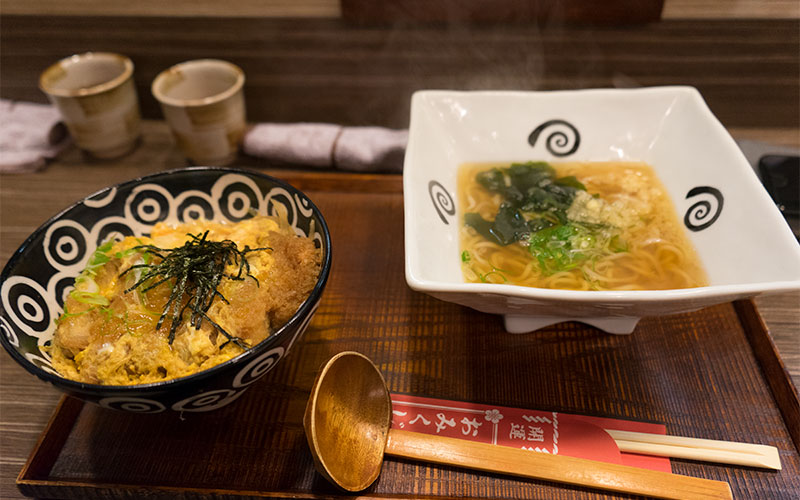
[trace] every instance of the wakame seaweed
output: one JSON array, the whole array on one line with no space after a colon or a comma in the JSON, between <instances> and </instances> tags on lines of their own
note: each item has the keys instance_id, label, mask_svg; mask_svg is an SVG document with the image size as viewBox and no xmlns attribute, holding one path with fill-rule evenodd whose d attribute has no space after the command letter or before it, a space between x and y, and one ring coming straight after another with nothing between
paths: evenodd
<instances>
[{"instance_id":1,"label":"wakame seaweed","mask_svg":"<svg viewBox=\"0 0 800 500\"><path fill-rule=\"evenodd\" d=\"M501 195L504 199L493 221L488 221L476 213L465 213L465 222L485 238L504 246L519 241L529 239L531 234L551 227L567 224L567 211L571 205L577 191L587 189L573 176L556 178L555 168L545 162L529 162L525 163L514 163L506 168L494 168L477 174L476 179L479 184L489 191Z\"/></svg>"}]
</instances>

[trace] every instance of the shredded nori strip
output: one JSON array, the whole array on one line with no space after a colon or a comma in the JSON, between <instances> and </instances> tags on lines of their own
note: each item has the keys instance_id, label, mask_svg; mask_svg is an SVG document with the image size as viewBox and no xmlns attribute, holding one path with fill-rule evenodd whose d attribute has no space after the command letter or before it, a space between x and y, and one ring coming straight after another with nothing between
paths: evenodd
<instances>
[{"instance_id":1,"label":"shredded nori strip","mask_svg":"<svg viewBox=\"0 0 800 500\"><path fill-rule=\"evenodd\" d=\"M232 342L244 349L250 348L242 339L231 334L209 318L207 312L217 297L226 303L230 303L218 290L218 286L224 278L241 281L251 277L260 287L258 280L250 272L250 266L247 260L247 253L272 249L268 247L251 249L247 246L240 250L235 242L229 240L211 241L207 239L208 231L201 235L189 234L190 238L183 246L170 249L165 249L150 245L140 245L132 248L158 258L148 263L136 264L119 274L123 276L134 269L146 269L135 284L125 290L125 294L141 286L140 292L144 293L160 285L168 282L172 283L172 291L156 326L158 330L168 317L171 321L168 342L172 345L177 330L181 323L185 311L191 308L190 325L199 329L204 319L208 321L217 331L228 339L220 348ZM235 275L226 273L225 269L230 263L238 267L238 271Z\"/></svg>"}]
</instances>

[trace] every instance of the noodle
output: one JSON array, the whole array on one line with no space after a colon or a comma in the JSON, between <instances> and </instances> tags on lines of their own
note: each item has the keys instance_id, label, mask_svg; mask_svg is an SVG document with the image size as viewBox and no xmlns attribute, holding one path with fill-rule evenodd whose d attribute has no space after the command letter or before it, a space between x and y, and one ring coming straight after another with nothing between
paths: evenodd
<instances>
[{"instance_id":1,"label":"noodle","mask_svg":"<svg viewBox=\"0 0 800 500\"><path fill-rule=\"evenodd\" d=\"M469 282L505 283L532 287L577 290L655 290L699 287L707 285L707 278L696 254L681 226L672 203L651 167L643 163L621 162L576 162L551 165L558 177L553 183L579 186L565 218L550 210L519 209L524 221L516 224L527 224L529 234L516 235L513 242L500 242L487 237L486 225L500 219L501 204L508 201L503 195L491 191L476 178L494 169L505 173L507 187L510 169L508 164L468 164L461 167L458 179L460 219L465 222L460 231L464 279ZM543 228L533 226L531 220L538 217ZM567 176L574 176L575 181L567 180ZM543 164L530 164L533 169ZM501 182L498 189L505 189Z\"/></svg>"}]
</instances>

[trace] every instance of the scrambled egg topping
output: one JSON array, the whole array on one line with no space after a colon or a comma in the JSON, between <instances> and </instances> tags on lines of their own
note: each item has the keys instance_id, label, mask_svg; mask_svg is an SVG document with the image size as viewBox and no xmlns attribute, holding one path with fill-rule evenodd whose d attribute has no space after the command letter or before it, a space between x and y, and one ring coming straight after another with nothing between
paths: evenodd
<instances>
[{"instance_id":1,"label":"scrambled egg topping","mask_svg":"<svg viewBox=\"0 0 800 500\"><path fill-rule=\"evenodd\" d=\"M320 264L320 252L312 240L295 236L291 228L283 227L274 219L260 216L234 224L197 221L176 227L160 223L153 228L150 237L128 237L116 243L101 246L92 258L87 268L76 281L75 289L68 297L50 349L54 367L67 378L83 382L113 385L129 385L154 382L185 376L214 366L230 359L263 340L290 318L315 286ZM148 252L142 246L149 245L162 249L174 249L182 246L194 235L206 233L209 241L233 240L239 250L263 248L245 253L250 275L242 279L223 278L216 287L218 294L205 314L218 326L204 320L198 329L187 320L192 310L183 309L181 322L170 341L170 320L164 320L158 328L159 320L168 304L176 280L167 280L160 284L150 282L132 289L142 275L145 265L159 259L158 251ZM228 261L225 274L236 276L240 266ZM234 336L243 346L238 345L220 332L220 328Z\"/></svg>"}]
</instances>

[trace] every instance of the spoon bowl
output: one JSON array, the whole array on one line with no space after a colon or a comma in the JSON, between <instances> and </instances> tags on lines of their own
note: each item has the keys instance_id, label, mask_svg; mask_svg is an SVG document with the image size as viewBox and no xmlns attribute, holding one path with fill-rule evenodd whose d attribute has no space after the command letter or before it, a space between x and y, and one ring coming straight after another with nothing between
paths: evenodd
<instances>
[{"instance_id":1,"label":"spoon bowl","mask_svg":"<svg viewBox=\"0 0 800 500\"><path fill-rule=\"evenodd\" d=\"M391 400L383 377L370 360L358 352L342 352L331 358L318 375L308 402L304 418L304 426L317 470L333 483L346 490L354 492L363 490L375 481L380 473L391 422Z\"/></svg>"}]
</instances>

